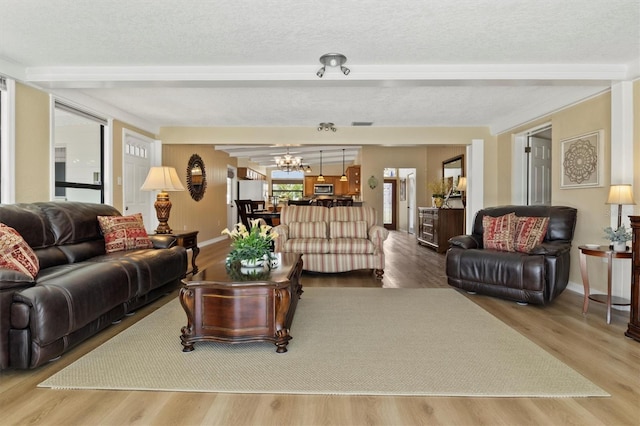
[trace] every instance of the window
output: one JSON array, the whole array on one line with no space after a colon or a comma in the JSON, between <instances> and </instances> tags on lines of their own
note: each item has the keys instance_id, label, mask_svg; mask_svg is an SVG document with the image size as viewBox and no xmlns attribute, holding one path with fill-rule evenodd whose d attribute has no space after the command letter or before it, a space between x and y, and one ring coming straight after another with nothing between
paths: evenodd
<instances>
[{"instance_id":1,"label":"window","mask_svg":"<svg viewBox=\"0 0 640 426\"><path fill-rule=\"evenodd\" d=\"M105 159L104 161L105 140L107 121L102 118L55 100L54 105L54 159L55 183L54 187L55 199L100 203L104 203L105 198L103 181Z\"/></svg>"},{"instance_id":2,"label":"window","mask_svg":"<svg viewBox=\"0 0 640 426\"><path fill-rule=\"evenodd\" d=\"M271 184L272 195L275 200L295 200L303 197L304 183L304 172L301 171L297 172L286 172L278 170L273 170L271 174L272 179Z\"/></svg>"}]
</instances>

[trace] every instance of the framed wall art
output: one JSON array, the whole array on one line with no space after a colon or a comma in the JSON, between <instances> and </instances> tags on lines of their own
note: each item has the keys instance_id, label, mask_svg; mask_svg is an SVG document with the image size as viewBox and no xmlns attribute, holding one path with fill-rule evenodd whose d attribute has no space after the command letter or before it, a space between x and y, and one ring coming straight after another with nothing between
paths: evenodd
<instances>
[{"instance_id":1,"label":"framed wall art","mask_svg":"<svg viewBox=\"0 0 640 426\"><path fill-rule=\"evenodd\" d=\"M560 189L566 189L577 188L598 187L603 185L604 138L604 130L599 130L593 132L574 137L561 140L561 178Z\"/></svg>"}]
</instances>

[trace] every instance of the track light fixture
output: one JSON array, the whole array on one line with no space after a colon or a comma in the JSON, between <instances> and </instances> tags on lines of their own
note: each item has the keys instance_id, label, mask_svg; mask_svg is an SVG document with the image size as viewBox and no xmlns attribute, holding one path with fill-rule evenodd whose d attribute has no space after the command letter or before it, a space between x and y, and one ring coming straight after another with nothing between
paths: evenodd
<instances>
[{"instance_id":1,"label":"track light fixture","mask_svg":"<svg viewBox=\"0 0 640 426\"><path fill-rule=\"evenodd\" d=\"M347 61L346 56L342 54L336 53L329 53L321 56L319 60L323 66L317 71L316 75L320 78L322 78L326 70L326 66L333 67L340 67L341 72L346 76L350 73L350 69L342 65Z\"/></svg>"},{"instance_id":2,"label":"track light fixture","mask_svg":"<svg viewBox=\"0 0 640 426\"><path fill-rule=\"evenodd\" d=\"M331 130L332 132L336 132L338 128L334 127L334 123L328 122L322 122L324 123L319 123L319 125L317 129L319 131L327 131Z\"/></svg>"}]
</instances>

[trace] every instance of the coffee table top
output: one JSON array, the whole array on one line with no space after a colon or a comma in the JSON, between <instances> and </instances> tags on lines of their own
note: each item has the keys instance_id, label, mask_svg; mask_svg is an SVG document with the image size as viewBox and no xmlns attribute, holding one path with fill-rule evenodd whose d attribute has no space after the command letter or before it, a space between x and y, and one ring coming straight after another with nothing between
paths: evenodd
<instances>
[{"instance_id":1,"label":"coffee table top","mask_svg":"<svg viewBox=\"0 0 640 426\"><path fill-rule=\"evenodd\" d=\"M295 253L274 253L277 259L277 266L270 268L256 268L256 271L246 274L241 272L239 265L232 266L231 270L227 267L225 258L193 275L182 280L183 284L187 285L210 284L221 284L231 286L239 286L254 285L258 283L282 283L289 282L289 277L295 268L302 255Z\"/></svg>"}]
</instances>

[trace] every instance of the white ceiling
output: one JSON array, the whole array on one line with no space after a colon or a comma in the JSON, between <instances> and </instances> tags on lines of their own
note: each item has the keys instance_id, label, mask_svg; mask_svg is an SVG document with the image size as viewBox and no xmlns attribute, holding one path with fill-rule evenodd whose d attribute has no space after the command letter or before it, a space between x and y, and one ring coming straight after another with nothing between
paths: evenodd
<instances>
[{"instance_id":1,"label":"white ceiling","mask_svg":"<svg viewBox=\"0 0 640 426\"><path fill-rule=\"evenodd\" d=\"M105 109L143 128L157 132L161 126L289 126L316 127L319 122L333 121L339 129L357 121L370 121L375 126L486 126L496 133L606 90L615 82L640 77L640 0L544 0L534 1L498 0L383 0L354 2L342 0L246 0L242 1L104 0L97 2L70 0L0 0L0 73L45 88L68 99ZM321 80L316 75L320 55L331 52L344 53L351 72L348 76L330 67Z\"/></svg>"}]
</instances>

